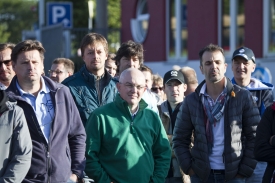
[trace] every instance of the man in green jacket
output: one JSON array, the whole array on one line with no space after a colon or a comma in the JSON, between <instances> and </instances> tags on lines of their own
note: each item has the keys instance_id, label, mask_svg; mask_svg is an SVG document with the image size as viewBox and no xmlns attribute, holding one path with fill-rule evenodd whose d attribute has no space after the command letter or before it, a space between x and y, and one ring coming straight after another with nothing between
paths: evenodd
<instances>
[{"instance_id":1,"label":"man in green jacket","mask_svg":"<svg viewBox=\"0 0 275 183\"><path fill-rule=\"evenodd\" d=\"M171 152L166 133L157 114L147 107L147 103L141 98L145 90L145 78L142 72L134 68L129 68L121 73L117 86L119 93L116 97L114 102L108 104L95 110L89 118L87 122L86 131L87 135L86 148L86 155L87 161L85 171L89 177L93 178L95 182L106 183L134 183L138 182L143 183L147 182L162 183L165 181L170 165Z\"/></svg>"}]
</instances>

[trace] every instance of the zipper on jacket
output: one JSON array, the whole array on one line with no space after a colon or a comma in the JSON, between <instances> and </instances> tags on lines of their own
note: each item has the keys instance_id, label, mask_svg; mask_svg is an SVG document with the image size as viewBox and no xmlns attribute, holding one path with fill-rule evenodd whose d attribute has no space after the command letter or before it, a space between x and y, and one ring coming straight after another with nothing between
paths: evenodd
<instances>
[{"instance_id":1,"label":"zipper on jacket","mask_svg":"<svg viewBox=\"0 0 275 183\"><path fill-rule=\"evenodd\" d=\"M56 93L58 92L60 88L56 88L58 89L56 90L55 94L51 93L50 94L53 99L54 97L54 101L52 102L54 106L54 116L52 120L50 131L49 140L48 138L47 154L47 160L48 168L47 173L48 183L51 183L51 175L50 177L51 169L51 158L50 153L51 141L52 131L54 120L55 122L56 109L57 105L56 107Z\"/></svg>"},{"instance_id":2,"label":"zipper on jacket","mask_svg":"<svg viewBox=\"0 0 275 183\"><path fill-rule=\"evenodd\" d=\"M50 176L50 169L51 171L50 166L51 166L50 163L50 158L49 147L47 147L47 178L48 178L47 182L50 183L51 183Z\"/></svg>"},{"instance_id":3,"label":"zipper on jacket","mask_svg":"<svg viewBox=\"0 0 275 183\"><path fill-rule=\"evenodd\" d=\"M135 134L133 133L135 133L134 124L133 119L130 124L130 129L131 133Z\"/></svg>"}]
</instances>

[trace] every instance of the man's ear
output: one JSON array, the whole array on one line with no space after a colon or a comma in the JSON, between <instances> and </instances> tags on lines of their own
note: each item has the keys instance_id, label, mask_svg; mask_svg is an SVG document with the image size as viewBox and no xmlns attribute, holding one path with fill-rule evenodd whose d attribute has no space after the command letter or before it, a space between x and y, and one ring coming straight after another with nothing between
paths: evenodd
<instances>
[{"instance_id":1,"label":"man's ear","mask_svg":"<svg viewBox=\"0 0 275 183\"><path fill-rule=\"evenodd\" d=\"M183 84L184 92L187 90L187 85L185 84Z\"/></svg>"},{"instance_id":2,"label":"man's ear","mask_svg":"<svg viewBox=\"0 0 275 183\"><path fill-rule=\"evenodd\" d=\"M121 86L119 82L117 82L116 85L118 91L120 91L120 88Z\"/></svg>"},{"instance_id":3,"label":"man's ear","mask_svg":"<svg viewBox=\"0 0 275 183\"><path fill-rule=\"evenodd\" d=\"M203 75L204 75L203 71L203 67L204 66L200 65L200 70Z\"/></svg>"},{"instance_id":4,"label":"man's ear","mask_svg":"<svg viewBox=\"0 0 275 183\"><path fill-rule=\"evenodd\" d=\"M254 72L256 67L256 64L253 63L253 68L252 72Z\"/></svg>"}]
</instances>

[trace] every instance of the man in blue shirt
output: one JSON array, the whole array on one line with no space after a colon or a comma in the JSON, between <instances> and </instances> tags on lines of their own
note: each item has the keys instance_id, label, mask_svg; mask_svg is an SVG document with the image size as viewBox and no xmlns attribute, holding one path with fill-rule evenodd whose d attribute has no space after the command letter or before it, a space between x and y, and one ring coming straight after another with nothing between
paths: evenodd
<instances>
[{"instance_id":1,"label":"man in blue shirt","mask_svg":"<svg viewBox=\"0 0 275 183\"><path fill-rule=\"evenodd\" d=\"M65 183L68 181L78 182L78 180L82 175L85 164L85 144L86 134L77 109L68 88L63 85L54 82L49 78L42 75L44 71L44 67L43 63L45 50L40 42L31 40L27 40L17 44L12 52L11 58L13 63L13 67L16 74L7 90L8 95L17 100L18 105L23 108L26 118L33 144L32 163L30 168L25 178L22 182L34 183L59 182Z\"/></svg>"}]
</instances>

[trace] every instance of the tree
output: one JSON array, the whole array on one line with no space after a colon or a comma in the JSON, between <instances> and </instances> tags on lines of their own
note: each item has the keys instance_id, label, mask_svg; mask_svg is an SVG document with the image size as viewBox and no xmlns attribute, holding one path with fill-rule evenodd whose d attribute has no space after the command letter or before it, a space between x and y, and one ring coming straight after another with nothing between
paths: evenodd
<instances>
[{"instance_id":1,"label":"tree","mask_svg":"<svg viewBox=\"0 0 275 183\"><path fill-rule=\"evenodd\" d=\"M39 22L38 21L37 10L37 1L32 1L12 0L1 0L0 3L0 37L1 37L0 41L3 42L7 42L7 41L15 43L20 42L22 38L22 30L31 30L35 27L35 23Z\"/></svg>"}]
</instances>

